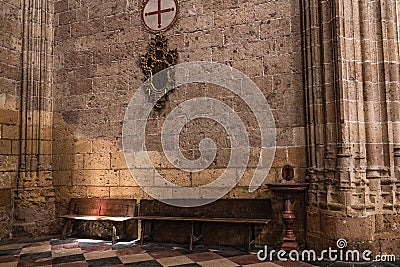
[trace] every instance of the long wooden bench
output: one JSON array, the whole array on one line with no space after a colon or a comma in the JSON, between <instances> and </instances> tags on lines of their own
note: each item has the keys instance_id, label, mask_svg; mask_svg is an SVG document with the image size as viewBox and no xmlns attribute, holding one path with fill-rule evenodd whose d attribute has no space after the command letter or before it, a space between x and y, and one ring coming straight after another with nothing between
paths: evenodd
<instances>
[{"instance_id":1,"label":"long wooden bench","mask_svg":"<svg viewBox=\"0 0 400 267\"><path fill-rule=\"evenodd\" d=\"M72 220L97 221L108 221L112 222L112 243L115 244L117 237L115 223L123 223L123 231L126 232L127 222L131 220L135 220L136 200L134 199L109 199L87 198L71 198L69 205L68 214L60 216L60 217L65 219L62 235L62 239L65 239L68 231L72 226Z\"/></svg>"},{"instance_id":2,"label":"long wooden bench","mask_svg":"<svg viewBox=\"0 0 400 267\"><path fill-rule=\"evenodd\" d=\"M140 238L142 246L145 237L151 237L154 233L154 221L179 221L188 222L190 225L187 230L189 237L189 249L192 251L193 243L200 240L203 235L207 232L207 227L202 227L202 223L212 224L216 223L231 224L243 224L247 225L247 230L246 247L249 251L252 242L255 236L255 225L267 225L270 221L272 214L271 201L268 199L221 199L206 205L195 207L182 207L172 206L156 200L141 200L138 206L138 214L137 219L142 222L141 227ZM200 223L200 227L196 227L197 232L195 234L195 225ZM176 231L181 231L184 229L176 229ZM147 227L150 222L150 229ZM148 236L145 232L149 232Z\"/></svg>"}]
</instances>

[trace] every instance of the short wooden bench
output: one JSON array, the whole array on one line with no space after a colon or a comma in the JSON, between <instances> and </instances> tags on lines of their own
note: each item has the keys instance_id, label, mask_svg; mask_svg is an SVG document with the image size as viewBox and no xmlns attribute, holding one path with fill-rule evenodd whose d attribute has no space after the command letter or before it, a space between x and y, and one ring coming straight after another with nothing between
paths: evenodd
<instances>
[{"instance_id":1,"label":"short wooden bench","mask_svg":"<svg viewBox=\"0 0 400 267\"><path fill-rule=\"evenodd\" d=\"M215 223L234 224L243 224L247 225L246 244L248 251L255 237L255 225L268 225L272 216L271 199L221 199L208 204L196 207L182 207L172 206L156 200L141 200L138 206L138 214L137 219L142 222L140 236L141 244L143 245L144 238L154 234L154 221L182 221L191 223L187 230L189 237L189 249L192 251L193 243L200 240L203 235L207 232L207 227L203 227L201 224L206 222L209 226ZM195 223L201 226L196 228L197 232L195 232ZM184 229L176 229L176 231L181 231ZM151 233L146 236L146 231ZM147 229L150 222L150 229Z\"/></svg>"},{"instance_id":2,"label":"short wooden bench","mask_svg":"<svg viewBox=\"0 0 400 267\"><path fill-rule=\"evenodd\" d=\"M62 233L62 239L65 239L67 232L72 226L72 220L99 221L108 221L112 222L112 243L115 244L117 237L115 224L122 222L124 231L125 233L127 220L135 220L136 199L109 199L87 198L71 198L69 205L68 214L60 216L60 217L65 219L65 221Z\"/></svg>"}]
</instances>

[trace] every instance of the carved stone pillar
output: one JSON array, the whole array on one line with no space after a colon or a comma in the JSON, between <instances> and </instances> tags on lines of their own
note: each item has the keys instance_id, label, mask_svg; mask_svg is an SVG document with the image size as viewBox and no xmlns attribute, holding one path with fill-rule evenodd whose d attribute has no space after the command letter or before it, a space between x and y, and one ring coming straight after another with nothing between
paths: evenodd
<instances>
[{"instance_id":1,"label":"carved stone pillar","mask_svg":"<svg viewBox=\"0 0 400 267\"><path fill-rule=\"evenodd\" d=\"M386 1L380 3L380 23L379 28L382 35L382 39L380 44L380 48L382 56L383 68L381 72L382 84L385 89L383 97L386 102L386 112L382 112L386 115L387 123L386 129L387 131L387 144L384 148L384 158L387 163L388 169L388 178L383 180L382 184L383 208L390 211L399 211L400 201L400 135L400 71L400 56L399 37L400 33L399 26L399 11L400 5L399 1Z\"/></svg>"},{"instance_id":2,"label":"carved stone pillar","mask_svg":"<svg viewBox=\"0 0 400 267\"><path fill-rule=\"evenodd\" d=\"M333 0L320 1L314 0L302 0L303 28L304 75L306 95L308 135L308 155L310 183L307 240L309 247L323 250L329 245L334 246L337 238L346 238L351 247L368 248L376 252L390 253L389 240L390 234L400 245L400 235L391 231L389 222L395 222L399 217L398 199L399 195L398 188L400 155L399 81L399 54L398 37L400 33L398 22L400 2L395 0L367 1Z\"/></svg>"},{"instance_id":3,"label":"carved stone pillar","mask_svg":"<svg viewBox=\"0 0 400 267\"><path fill-rule=\"evenodd\" d=\"M22 79L20 99L20 140L18 174L15 198L15 219L14 232L16 237L25 236L37 236L54 232L54 192L51 168L52 110L52 77L53 13L53 1L41 0L23 0L22 5L23 14L22 43Z\"/></svg>"}]
</instances>

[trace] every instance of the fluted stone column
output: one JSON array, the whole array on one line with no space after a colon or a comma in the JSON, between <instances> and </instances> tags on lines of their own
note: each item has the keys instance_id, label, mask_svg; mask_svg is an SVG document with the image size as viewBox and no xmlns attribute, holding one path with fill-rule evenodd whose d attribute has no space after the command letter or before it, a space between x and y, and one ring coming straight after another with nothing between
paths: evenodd
<instances>
[{"instance_id":1,"label":"fluted stone column","mask_svg":"<svg viewBox=\"0 0 400 267\"><path fill-rule=\"evenodd\" d=\"M376 253L395 253L400 246L400 234L395 231L396 223L400 218L398 204L399 194L398 190L400 154L399 141L400 106L399 101L399 39L400 0L364 1L336 0L319 1L314 0L302 0L303 28L304 75L306 95L308 133L308 171L311 185L309 195L307 241L309 248L322 249L333 246L338 238L346 238L350 247L355 248L371 249Z\"/></svg>"},{"instance_id":2,"label":"fluted stone column","mask_svg":"<svg viewBox=\"0 0 400 267\"><path fill-rule=\"evenodd\" d=\"M54 204L54 192L51 167L52 113L52 80L53 12L53 1L41 0L24 0L22 3L23 17L22 40L22 80L20 100L20 142L18 172L18 177L16 182L14 236L37 236L51 234L54 230L55 211Z\"/></svg>"}]
</instances>

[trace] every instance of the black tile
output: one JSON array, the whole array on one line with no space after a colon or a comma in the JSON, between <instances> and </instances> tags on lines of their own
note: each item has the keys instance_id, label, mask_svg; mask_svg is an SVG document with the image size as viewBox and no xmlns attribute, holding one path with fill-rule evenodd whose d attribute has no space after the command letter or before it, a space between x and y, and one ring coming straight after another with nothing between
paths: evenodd
<instances>
[{"instance_id":1,"label":"black tile","mask_svg":"<svg viewBox=\"0 0 400 267\"><path fill-rule=\"evenodd\" d=\"M0 256L6 256L15 255L19 255L21 250L22 249L13 249L9 250L0 250Z\"/></svg>"},{"instance_id":2,"label":"black tile","mask_svg":"<svg viewBox=\"0 0 400 267\"><path fill-rule=\"evenodd\" d=\"M124 249L134 247L138 247L138 244L132 242L132 243L125 244L121 244L117 243L113 245L112 246L112 250Z\"/></svg>"},{"instance_id":3,"label":"black tile","mask_svg":"<svg viewBox=\"0 0 400 267\"><path fill-rule=\"evenodd\" d=\"M21 261L26 260L34 260L42 258L51 258L51 251L45 251L47 252L34 253L22 254L20 255L20 259Z\"/></svg>"},{"instance_id":4,"label":"black tile","mask_svg":"<svg viewBox=\"0 0 400 267\"><path fill-rule=\"evenodd\" d=\"M373 265L370 266L383 267L394 267L399 266L399 263L397 263L397 266L395 262L374 262Z\"/></svg>"},{"instance_id":5,"label":"black tile","mask_svg":"<svg viewBox=\"0 0 400 267\"><path fill-rule=\"evenodd\" d=\"M57 257L53 258L53 264L67 263L69 262L80 261L84 261L86 260L83 255L84 254L77 254L75 255L71 255L67 256Z\"/></svg>"},{"instance_id":6,"label":"black tile","mask_svg":"<svg viewBox=\"0 0 400 267\"><path fill-rule=\"evenodd\" d=\"M19 261L17 266L20 267L26 267L41 266L45 266L52 265L52 259L50 258L40 258L42 259L32 260L27 260Z\"/></svg>"},{"instance_id":7,"label":"black tile","mask_svg":"<svg viewBox=\"0 0 400 267\"><path fill-rule=\"evenodd\" d=\"M221 256L226 258L227 257L232 257L237 256L248 255L247 251L242 250L233 248L222 248L219 250L213 251L217 254Z\"/></svg>"},{"instance_id":8,"label":"black tile","mask_svg":"<svg viewBox=\"0 0 400 267\"><path fill-rule=\"evenodd\" d=\"M105 258L90 260L87 261L89 267L96 267L109 265L113 265L122 264L122 263L118 257L111 257L109 258Z\"/></svg>"},{"instance_id":9,"label":"black tile","mask_svg":"<svg viewBox=\"0 0 400 267\"><path fill-rule=\"evenodd\" d=\"M198 253L209 252L210 250L206 248L202 247L196 247L192 249L193 250L189 252L193 254L195 253Z\"/></svg>"},{"instance_id":10,"label":"black tile","mask_svg":"<svg viewBox=\"0 0 400 267\"><path fill-rule=\"evenodd\" d=\"M79 242L79 245L82 247L100 246L110 246L111 248L111 245L110 245L105 242L81 242L83 241Z\"/></svg>"},{"instance_id":11,"label":"black tile","mask_svg":"<svg viewBox=\"0 0 400 267\"><path fill-rule=\"evenodd\" d=\"M393 267L400 266L400 262L336 262L323 261L319 262L306 262L310 264L321 267Z\"/></svg>"},{"instance_id":12,"label":"black tile","mask_svg":"<svg viewBox=\"0 0 400 267\"><path fill-rule=\"evenodd\" d=\"M188 250L190 249L187 247L178 247L174 249L178 250L180 253L185 254L192 254L205 252L209 252L210 250L202 245L195 245L192 250Z\"/></svg>"},{"instance_id":13,"label":"black tile","mask_svg":"<svg viewBox=\"0 0 400 267\"><path fill-rule=\"evenodd\" d=\"M0 263L13 262L17 261L19 260L19 256L15 255L10 255L6 256L0 256Z\"/></svg>"},{"instance_id":14,"label":"black tile","mask_svg":"<svg viewBox=\"0 0 400 267\"><path fill-rule=\"evenodd\" d=\"M142 249L146 251L147 252L153 252L157 251L168 250L173 249L174 246L177 246L172 244L166 243L147 243L142 246Z\"/></svg>"},{"instance_id":15,"label":"black tile","mask_svg":"<svg viewBox=\"0 0 400 267\"><path fill-rule=\"evenodd\" d=\"M353 263L341 262L334 262L336 263L331 263L333 264L327 266L332 267L330 266L334 267L354 267L354 264Z\"/></svg>"},{"instance_id":16,"label":"black tile","mask_svg":"<svg viewBox=\"0 0 400 267\"><path fill-rule=\"evenodd\" d=\"M136 262L132 263L124 264L125 266L134 267L162 267L162 265L156 261L154 260L148 260L150 261L146 261Z\"/></svg>"},{"instance_id":17,"label":"black tile","mask_svg":"<svg viewBox=\"0 0 400 267\"><path fill-rule=\"evenodd\" d=\"M316 262L310 261L306 261L306 263L316 266L323 267L332 266L332 264L335 264L333 262L323 261ZM273 259L276 260L276 258Z\"/></svg>"},{"instance_id":18,"label":"black tile","mask_svg":"<svg viewBox=\"0 0 400 267\"><path fill-rule=\"evenodd\" d=\"M58 245L71 243L75 243L76 241L76 239L63 239L65 240L59 239L55 239L57 240L52 240L50 241L50 245Z\"/></svg>"},{"instance_id":19,"label":"black tile","mask_svg":"<svg viewBox=\"0 0 400 267\"><path fill-rule=\"evenodd\" d=\"M194 254L206 252L209 252L209 250L201 249L195 249L191 250L187 249L177 249L180 253L185 255L190 254Z\"/></svg>"}]
</instances>

